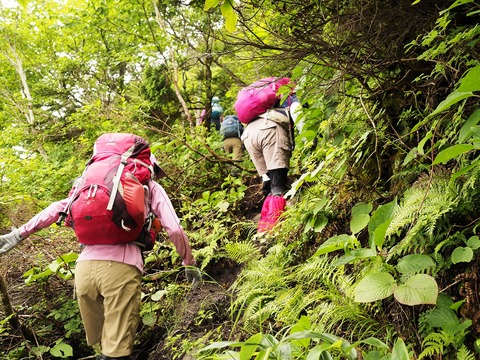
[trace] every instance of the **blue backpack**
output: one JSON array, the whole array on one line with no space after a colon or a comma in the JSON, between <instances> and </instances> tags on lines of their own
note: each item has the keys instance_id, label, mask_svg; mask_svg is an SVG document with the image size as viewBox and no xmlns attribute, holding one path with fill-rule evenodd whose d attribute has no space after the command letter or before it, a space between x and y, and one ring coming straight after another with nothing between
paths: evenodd
<instances>
[{"instance_id":1,"label":"blue backpack","mask_svg":"<svg viewBox=\"0 0 480 360\"><path fill-rule=\"evenodd\" d=\"M218 104L216 103L212 105L211 119L214 120L219 120L221 116L223 113L223 108Z\"/></svg>"},{"instance_id":2,"label":"blue backpack","mask_svg":"<svg viewBox=\"0 0 480 360\"><path fill-rule=\"evenodd\" d=\"M235 137L240 138L240 137L243 132L243 128L239 121L238 117L234 115L228 115L221 124L220 130L220 134L222 135L224 139L226 138L230 138Z\"/></svg>"}]
</instances>

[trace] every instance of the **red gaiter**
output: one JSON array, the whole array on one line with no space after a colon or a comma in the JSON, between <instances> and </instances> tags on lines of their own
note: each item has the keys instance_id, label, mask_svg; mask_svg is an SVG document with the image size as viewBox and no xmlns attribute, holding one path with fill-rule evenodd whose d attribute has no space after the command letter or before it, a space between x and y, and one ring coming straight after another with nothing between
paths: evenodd
<instances>
[{"instance_id":1,"label":"red gaiter","mask_svg":"<svg viewBox=\"0 0 480 360\"><path fill-rule=\"evenodd\" d=\"M284 197L280 195L268 195L265 200L262 207L261 213L261 217L259 221L257 231L260 232L265 232L271 230L277 223L280 216L284 211L286 206L286 201Z\"/></svg>"}]
</instances>

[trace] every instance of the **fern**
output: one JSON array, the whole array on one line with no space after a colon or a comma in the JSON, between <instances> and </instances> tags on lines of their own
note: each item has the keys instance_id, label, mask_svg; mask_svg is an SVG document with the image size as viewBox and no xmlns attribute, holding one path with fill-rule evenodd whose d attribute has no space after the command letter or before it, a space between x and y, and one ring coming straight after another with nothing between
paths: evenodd
<instances>
[{"instance_id":1,"label":"fern","mask_svg":"<svg viewBox=\"0 0 480 360\"><path fill-rule=\"evenodd\" d=\"M435 355L445 355L451 353L446 349L450 346L456 349L456 337L451 333L447 331L442 330L442 331L429 334L424 340L423 345L426 346L420 355L419 354L418 360ZM457 360L471 360L475 359L475 355L463 344L458 348L456 355Z\"/></svg>"},{"instance_id":2,"label":"fern","mask_svg":"<svg viewBox=\"0 0 480 360\"><path fill-rule=\"evenodd\" d=\"M259 259L261 255L259 250L256 245L251 242L245 242L231 243L226 244L225 248L229 257L233 260L241 264L244 264Z\"/></svg>"},{"instance_id":3,"label":"fern","mask_svg":"<svg viewBox=\"0 0 480 360\"><path fill-rule=\"evenodd\" d=\"M418 360L420 360L426 357L431 357L437 354L444 354L444 347L445 343L444 339L446 332L439 333L432 333L427 336L422 344L427 347L419 354Z\"/></svg>"},{"instance_id":4,"label":"fern","mask_svg":"<svg viewBox=\"0 0 480 360\"><path fill-rule=\"evenodd\" d=\"M475 356L470 350L469 351L465 345L462 345L459 349L457 353L457 360L475 360Z\"/></svg>"},{"instance_id":5,"label":"fern","mask_svg":"<svg viewBox=\"0 0 480 360\"><path fill-rule=\"evenodd\" d=\"M449 185L448 177L441 174L433 177L430 184L425 177L419 179L415 185L404 193L403 200L399 206L395 215L386 232L387 236L399 235L406 230L405 237L390 250L389 258L396 255L401 255L407 252L424 251L426 247L434 247L436 244L431 241L434 237L435 233L440 221L444 218L445 214L455 211L459 203L459 199L457 191Z\"/></svg>"},{"instance_id":6,"label":"fern","mask_svg":"<svg viewBox=\"0 0 480 360\"><path fill-rule=\"evenodd\" d=\"M245 326L250 331L256 329L272 314L279 311L271 302L281 293L288 289L287 277L285 275L285 271L286 267L289 262L290 255L283 245L277 245L270 248L266 256L258 261L250 261L232 286L232 290L235 294L235 300L231 306L231 311L237 313L241 316Z\"/></svg>"}]
</instances>

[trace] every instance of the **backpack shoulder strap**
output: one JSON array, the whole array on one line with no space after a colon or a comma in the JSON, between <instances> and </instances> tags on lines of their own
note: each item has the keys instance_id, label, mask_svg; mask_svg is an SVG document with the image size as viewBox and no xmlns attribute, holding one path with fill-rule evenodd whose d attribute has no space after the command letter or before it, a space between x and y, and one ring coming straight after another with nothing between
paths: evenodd
<instances>
[{"instance_id":1,"label":"backpack shoulder strap","mask_svg":"<svg viewBox=\"0 0 480 360\"><path fill-rule=\"evenodd\" d=\"M124 153L122 154L120 163L117 170L116 174L113 180L113 186L112 191L110 195L109 201L107 206L107 210L112 210L114 202L119 185L121 176L124 168L127 162L127 160L132 154L135 148L135 144L134 144Z\"/></svg>"}]
</instances>

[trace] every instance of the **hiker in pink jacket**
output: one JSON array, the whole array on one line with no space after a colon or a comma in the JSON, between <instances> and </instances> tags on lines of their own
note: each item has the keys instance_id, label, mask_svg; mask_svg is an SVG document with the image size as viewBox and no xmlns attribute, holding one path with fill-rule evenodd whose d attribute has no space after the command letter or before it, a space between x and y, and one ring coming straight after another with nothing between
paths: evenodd
<instances>
[{"instance_id":1,"label":"hiker in pink jacket","mask_svg":"<svg viewBox=\"0 0 480 360\"><path fill-rule=\"evenodd\" d=\"M133 242L109 245L85 245L77 261L75 272L75 286L81 315L89 345L101 344L102 354L96 359L128 359L132 352L140 311L141 289L141 276L143 272L143 264L142 249ZM183 260L187 279L190 283L199 283L201 279L200 271L195 266L195 260L183 228L170 200L162 186L150 179L147 184L149 191L149 195L145 202L146 213L152 212L159 220ZM57 222L60 213L65 209L68 199L64 199L51 204L26 223L8 234L0 236L0 254L9 251L30 235ZM152 155L156 177L160 177L163 172Z\"/></svg>"}]
</instances>

